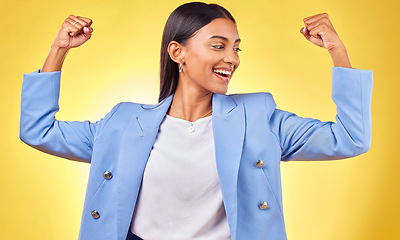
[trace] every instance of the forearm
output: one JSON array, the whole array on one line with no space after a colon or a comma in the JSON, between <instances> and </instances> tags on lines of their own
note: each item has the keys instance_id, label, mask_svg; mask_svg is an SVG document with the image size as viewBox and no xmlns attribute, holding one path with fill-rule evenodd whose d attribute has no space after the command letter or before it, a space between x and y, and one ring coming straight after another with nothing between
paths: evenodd
<instances>
[{"instance_id":1,"label":"forearm","mask_svg":"<svg viewBox=\"0 0 400 240\"><path fill-rule=\"evenodd\" d=\"M52 46L52 47L48 55L42 68L41 72L50 72L61 71L65 58L68 52L68 50L69 49Z\"/></svg>"},{"instance_id":2,"label":"forearm","mask_svg":"<svg viewBox=\"0 0 400 240\"><path fill-rule=\"evenodd\" d=\"M331 50L329 50L334 66L335 67L339 67L352 68L347 52L347 51L343 43L340 46L335 48Z\"/></svg>"}]
</instances>

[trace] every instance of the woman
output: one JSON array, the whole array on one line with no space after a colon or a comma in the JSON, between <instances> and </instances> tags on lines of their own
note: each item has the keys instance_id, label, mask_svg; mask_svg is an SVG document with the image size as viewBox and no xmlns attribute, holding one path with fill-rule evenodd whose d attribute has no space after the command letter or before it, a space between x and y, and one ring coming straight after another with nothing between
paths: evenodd
<instances>
[{"instance_id":1,"label":"woman","mask_svg":"<svg viewBox=\"0 0 400 240\"><path fill-rule=\"evenodd\" d=\"M22 94L20 138L26 143L42 151L73 160L90 162L91 166L81 225L80 239L286 239L283 215L279 164L281 160L313 160L346 158L364 153L369 149L371 139L371 123L370 106L372 87L372 71L352 69L345 48L334 29L326 13L305 18L301 33L311 42L328 50L333 60L333 99L338 106L337 123L300 118L293 114L277 109L271 94L265 93L234 95L225 95L230 79L239 65L240 40L234 19L226 9L214 4L188 3L177 8L170 16L164 29L161 51L160 102L156 105L146 105L131 103L119 103L103 119L95 123L57 121L54 116L58 109L59 81L63 62L68 51L85 43L92 36L91 19L71 15L64 21L41 71L24 75Z\"/></svg>"}]
</instances>

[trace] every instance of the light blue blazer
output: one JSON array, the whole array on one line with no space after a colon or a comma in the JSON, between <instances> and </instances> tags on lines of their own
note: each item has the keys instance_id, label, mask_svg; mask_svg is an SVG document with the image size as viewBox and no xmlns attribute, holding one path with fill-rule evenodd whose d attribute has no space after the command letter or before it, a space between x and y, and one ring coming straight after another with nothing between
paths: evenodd
<instances>
[{"instance_id":1,"label":"light blue blazer","mask_svg":"<svg viewBox=\"0 0 400 240\"><path fill-rule=\"evenodd\" d=\"M217 167L224 204L231 234L233 240L277 240L286 239L283 212L281 188L280 161L295 160L317 160L347 158L364 153L369 149L371 140L371 118L372 72L368 70L333 68L333 92L332 97L337 106L336 123L298 117L294 114L277 109L271 94L265 93L230 95L212 95L213 113L212 122L215 145ZM27 144L44 152L65 158L92 163L90 171L79 236L81 240L105 239L125 240L131 221L146 164L161 123L171 105L172 95L157 105L147 105L132 103L119 103L102 119L96 123L59 121L54 118L59 108L58 104L61 72L45 73L35 73L25 74L22 89L20 137ZM263 201L269 205L266 209L259 208ZM260 166L254 164L259 160L263 160L265 164Z\"/></svg>"}]
</instances>

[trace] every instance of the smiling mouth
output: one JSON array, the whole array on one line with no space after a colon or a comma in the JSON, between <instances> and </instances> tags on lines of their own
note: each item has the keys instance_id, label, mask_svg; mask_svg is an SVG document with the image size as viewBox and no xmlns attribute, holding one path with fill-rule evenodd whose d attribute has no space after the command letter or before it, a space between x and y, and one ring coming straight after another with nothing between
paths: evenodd
<instances>
[{"instance_id":1,"label":"smiling mouth","mask_svg":"<svg viewBox=\"0 0 400 240\"><path fill-rule=\"evenodd\" d=\"M229 82L229 81L231 77L233 72L230 70L217 69L213 69L213 73L218 77L223 80Z\"/></svg>"}]
</instances>

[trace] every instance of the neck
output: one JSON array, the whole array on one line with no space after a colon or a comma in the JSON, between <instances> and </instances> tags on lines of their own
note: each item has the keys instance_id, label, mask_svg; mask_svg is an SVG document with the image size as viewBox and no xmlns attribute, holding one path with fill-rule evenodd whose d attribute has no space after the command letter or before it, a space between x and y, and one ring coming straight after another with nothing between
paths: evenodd
<instances>
[{"instance_id":1,"label":"neck","mask_svg":"<svg viewBox=\"0 0 400 240\"><path fill-rule=\"evenodd\" d=\"M172 101L172 105L175 111L171 110L168 113L168 115L178 118L182 117L186 120L193 122L202 117L210 116L212 114L203 115L212 110L212 97L213 93L209 92L203 92L196 89L183 86L179 82Z\"/></svg>"}]
</instances>

